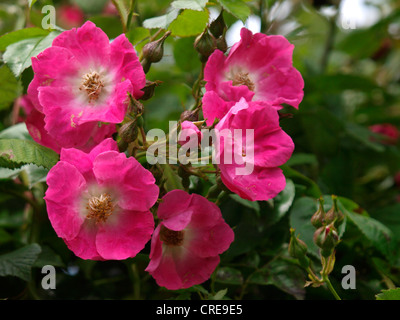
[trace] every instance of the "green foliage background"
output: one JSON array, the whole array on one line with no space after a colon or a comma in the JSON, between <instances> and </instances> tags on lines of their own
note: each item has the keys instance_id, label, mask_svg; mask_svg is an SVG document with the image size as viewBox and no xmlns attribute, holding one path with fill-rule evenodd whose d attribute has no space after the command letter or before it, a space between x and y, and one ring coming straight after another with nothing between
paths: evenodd
<instances>
[{"instance_id":1,"label":"green foliage background","mask_svg":"<svg viewBox=\"0 0 400 320\"><path fill-rule=\"evenodd\" d=\"M332 206L330 195L337 194L346 219L340 231L341 241L336 249L336 263L330 280L342 299L399 299L400 257L399 253L400 229L400 187L394 178L400 170L400 144L386 145L368 129L369 125L387 123L400 127L400 5L396 0L373 1L373 5L381 12L381 18L371 26L344 29L339 16L322 14L326 8L338 8L340 1L275 0L244 1L240 0L195 0L113 1L119 9L119 15L104 15L103 10L107 0L70 1L80 6L90 20L103 29L111 39L124 32L140 54L144 44L161 28L173 32L165 43L163 60L152 65L147 75L148 80L161 82L152 98L144 102L145 131L158 127L168 132L168 121L178 120L182 112L191 108L195 102L192 90L201 71L201 63L193 44L195 39L206 27L211 13L224 9L224 18L229 28L239 20L245 22L250 15L261 18L261 31L267 34L284 34L295 46L293 62L305 80L305 97L298 110L288 107L282 111L292 115L281 120L282 127L293 138L296 148L292 158L283 168L288 183L286 189L271 202L249 202L231 194L219 204L224 217L235 233L235 240L230 249L222 255L220 264L208 282L185 290L171 291L158 287L155 282L144 270L148 263L149 246L133 260L100 262L85 261L76 257L55 234L48 220L43 199L47 171L58 161L57 155L33 142L19 118L18 97L24 94L33 75L29 59L48 47L60 30L47 31L41 28L43 6L49 4L59 8L61 1L23 1L5 0L0 3L0 119L0 298L9 299L274 299L334 299L326 287L304 287L308 273L287 253L291 226L308 247L308 254L317 273L320 267L318 250L313 241L313 228L309 220L317 208L317 198L324 196L326 211ZM57 289L44 291L41 286L41 268L49 263L57 269ZM346 265L353 265L357 271L356 290L343 290L341 268ZM207 181L191 176L190 191L205 195L214 182L212 175ZM176 174L174 170L163 174Z\"/></svg>"}]
</instances>

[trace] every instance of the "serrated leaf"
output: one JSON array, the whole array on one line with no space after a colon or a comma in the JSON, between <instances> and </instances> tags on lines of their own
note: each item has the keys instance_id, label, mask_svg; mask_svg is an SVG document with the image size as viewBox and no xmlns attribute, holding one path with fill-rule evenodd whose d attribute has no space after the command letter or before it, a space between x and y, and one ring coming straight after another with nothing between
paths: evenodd
<instances>
[{"instance_id":1,"label":"serrated leaf","mask_svg":"<svg viewBox=\"0 0 400 320\"><path fill-rule=\"evenodd\" d=\"M3 60L8 66L16 77L20 76L24 70L31 66L31 58L36 56L51 45L54 38L61 33L58 31L53 31L45 36L41 36L22 40L11 44L7 48L3 56Z\"/></svg>"},{"instance_id":2,"label":"serrated leaf","mask_svg":"<svg viewBox=\"0 0 400 320\"><path fill-rule=\"evenodd\" d=\"M339 198L338 205L345 215L360 231L370 242L373 246L377 249L387 258L389 262L394 262L397 256L398 249L397 246L397 241L394 235L390 229L386 226L380 222L366 215L363 215L353 212L349 209L349 205L353 206L353 202L347 199Z\"/></svg>"},{"instance_id":3,"label":"serrated leaf","mask_svg":"<svg viewBox=\"0 0 400 320\"><path fill-rule=\"evenodd\" d=\"M32 38L40 36L45 36L49 34L49 31L41 28L33 27L31 28L27 28L21 29L11 32L5 34L0 37L0 51L3 51L11 44L25 39Z\"/></svg>"},{"instance_id":4,"label":"serrated leaf","mask_svg":"<svg viewBox=\"0 0 400 320\"><path fill-rule=\"evenodd\" d=\"M170 24L169 29L172 33L172 36L188 37L197 35L203 32L206 27L209 20L209 13L206 11L198 11L186 9Z\"/></svg>"},{"instance_id":5,"label":"serrated leaf","mask_svg":"<svg viewBox=\"0 0 400 320\"><path fill-rule=\"evenodd\" d=\"M206 5L207 4L207 0L176 0L171 3L171 7L175 8L176 9L189 9L198 11L202 11Z\"/></svg>"},{"instance_id":6,"label":"serrated leaf","mask_svg":"<svg viewBox=\"0 0 400 320\"><path fill-rule=\"evenodd\" d=\"M0 255L0 276L15 276L20 278L26 281L29 281L31 274L31 269L34 263L38 257L41 251L41 247L37 244L31 244L6 254Z\"/></svg>"},{"instance_id":7,"label":"serrated leaf","mask_svg":"<svg viewBox=\"0 0 400 320\"><path fill-rule=\"evenodd\" d=\"M0 139L0 166L12 169L21 167L26 164L34 164L45 168L50 169L56 164L59 159L59 155L54 151L50 149L40 145L33 141L26 140L12 139Z\"/></svg>"},{"instance_id":8,"label":"serrated leaf","mask_svg":"<svg viewBox=\"0 0 400 320\"><path fill-rule=\"evenodd\" d=\"M383 290L378 294L376 296L376 300L400 300L400 288L394 288L396 289Z\"/></svg>"},{"instance_id":9,"label":"serrated leaf","mask_svg":"<svg viewBox=\"0 0 400 320\"><path fill-rule=\"evenodd\" d=\"M230 13L234 16L239 19L243 22L245 22L250 15L251 11L247 4L245 3L241 0L217 0L217 1L226 11Z\"/></svg>"},{"instance_id":10,"label":"serrated leaf","mask_svg":"<svg viewBox=\"0 0 400 320\"><path fill-rule=\"evenodd\" d=\"M146 28L151 29L155 28L162 29L167 29L170 24L178 17L180 9L174 9L164 15L147 19L143 21L143 26Z\"/></svg>"}]
</instances>

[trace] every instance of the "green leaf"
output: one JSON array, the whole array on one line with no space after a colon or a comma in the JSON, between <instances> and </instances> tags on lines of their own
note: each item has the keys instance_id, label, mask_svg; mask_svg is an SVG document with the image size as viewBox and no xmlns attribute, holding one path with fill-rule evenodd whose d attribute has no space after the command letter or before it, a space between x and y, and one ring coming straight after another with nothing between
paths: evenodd
<instances>
[{"instance_id":1,"label":"green leaf","mask_svg":"<svg viewBox=\"0 0 400 320\"><path fill-rule=\"evenodd\" d=\"M250 283L261 285L273 285L285 292L293 296L299 300L303 300L305 297L305 293L304 284L306 280L304 273L298 266L291 262L280 258L281 259L276 259L267 264L267 266L261 269L257 272L253 274L249 280Z\"/></svg>"},{"instance_id":2,"label":"green leaf","mask_svg":"<svg viewBox=\"0 0 400 320\"><path fill-rule=\"evenodd\" d=\"M225 289L223 289L219 291L213 296L209 296L210 299L213 300L222 300L225 296L228 290L226 287Z\"/></svg>"},{"instance_id":3,"label":"green leaf","mask_svg":"<svg viewBox=\"0 0 400 320\"><path fill-rule=\"evenodd\" d=\"M292 180L288 179L287 178L285 189L274 198L274 206L273 213L271 219L271 223L275 223L279 221L289 210L293 203L295 196L295 186Z\"/></svg>"},{"instance_id":4,"label":"green leaf","mask_svg":"<svg viewBox=\"0 0 400 320\"><path fill-rule=\"evenodd\" d=\"M318 185L312 180L306 176L294 169L285 164L281 168L286 178L286 179L290 179L295 183L300 184L306 186L306 191L305 193L309 196L311 196L317 199L318 198L322 195L322 193Z\"/></svg>"},{"instance_id":5,"label":"green leaf","mask_svg":"<svg viewBox=\"0 0 400 320\"><path fill-rule=\"evenodd\" d=\"M243 283L243 278L242 274L240 270L229 267L222 267L217 270L215 281L221 283L225 284L240 285Z\"/></svg>"},{"instance_id":6,"label":"green leaf","mask_svg":"<svg viewBox=\"0 0 400 320\"><path fill-rule=\"evenodd\" d=\"M340 197L338 203L339 207L350 221L354 223L354 224L376 249L377 249L387 258L389 262L394 262L396 259L398 250L397 245L397 241L394 235L390 229L386 226L380 222L366 215L362 215L352 211L356 205L351 200L345 199Z\"/></svg>"},{"instance_id":7,"label":"green leaf","mask_svg":"<svg viewBox=\"0 0 400 320\"><path fill-rule=\"evenodd\" d=\"M235 194L230 194L229 197L238 203L244 206L253 210L259 215L260 211L260 206L258 202L256 201L252 201L241 198L239 195Z\"/></svg>"},{"instance_id":8,"label":"green leaf","mask_svg":"<svg viewBox=\"0 0 400 320\"><path fill-rule=\"evenodd\" d=\"M20 278L26 281L29 281L31 274L31 269L34 263L38 257L41 251L41 247L37 244L31 244L6 254L0 255L0 276L15 276Z\"/></svg>"},{"instance_id":9,"label":"green leaf","mask_svg":"<svg viewBox=\"0 0 400 320\"><path fill-rule=\"evenodd\" d=\"M239 19L243 22L245 22L249 16L250 16L251 12L250 8L241 0L217 0L217 1L226 11L230 13L234 16Z\"/></svg>"},{"instance_id":10,"label":"green leaf","mask_svg":"<svg viewBox=\"0 0 400 320\"><path fill-rule=\"evenodd\" d=\"M376 296L376 300L400 300L400 288L394 288L396 289L383 290L378 294Z\"/></svg>"},{"instance_id":11,"label":"green leaf","mask_svg":"<svg viewBox=\"0 0 400 320\"><path fill-rule=\"evenodd\" d=\"M292 207L290 211L290 226L296 230L296 235L299 235L299 238L306 243L309 252L317 257L319 256L319 248L314 244L313 237L315 230L314 226L311 223L311 218L313 214L317 211L317 202L314 198L306 197L301 197L294 202Z\"/></svg>"},{"instance_id":12,"label":"green leaf","mask_svg":"<svg viewBox=\"0 0 400 320\"><path fill-rule=\"evenodd\" d=\"M59 155L54 151L50 149L40 145L33 141L26 140L12 139L0 139L0 166L12 169L14 168L18 168L26 164L34 164L45 168L50 169L56 164L59 159Z\"/></svg>"},{"instance_id":13,"label":"green leaf","mask_svg":"<svg viewBox=\"0 0 400 320\"><path fill-rule=\"evenodd\" d=\"M19 81L15 78L13 74L7 66L4 65L0 67L0 98L1 96L0 105L0 110L4 109L10 106L11 103L20 95L22 91L22 87Z\"/></svg>"},{"instance_id":14,"label":"green leaf","mask_svg":"<svg viewBox=\"0 0 400 320\"><path fill-rule=\"evenodd\" d=\"M26 28L18 30L5 34L0 37L0 51L3 51L11 44L25 39L32 38L40 36L45 36L49 34L49 31L41 28L33 27L31 28Z\"/></svg>"},{"instance_id":15,"label":"green leaf","mask_svg":"<svg viewBox=\"0 0 400 320\"><path fill-rule=\"evenodd\" d=\"M197 11L186 9L170 24L169 29L172 33L173 36L178 36L183 37L194 36L199 34L203 32L206 27L209 20L209 15L208 11Z\"/></svg>"},{"instance_id":16,"label":"green leaf","mask_svg":"<svg viewBox=\"0 0 400 320\"><path fill-rule=\"evenodd\" d=\"M180 10L178 9L172 9L172 10L167 13L167 14L157 17L150 18L143 21L143 27L150 29L157 28L163 29L167 29L170 24L177 18Z\"/></svg>"},{"instance_id":17,"label":"green leaf","mask_svg":"<svg viewBox=\"0 0 400 320\"><path fill-rule=\"evenodd\" d=\"M0 139L15 139L28 140L32 140L32 138L29 133L28 131L25 123L19 123L14 125L7 128L0 132Z\"/></svg>"},{"instance_id":18,"label":"green leaf","mask_svg":"<svg viewBox=\"0 0 400 320\"><path fill-rule=\"evenodd\" d=\"M164 188L165 188L167 192L177 189L185 190L184 189L181 179L176 172L176 171L173 170L169 164L165 164L165 165L161 164L160 167L161 167L163 171L163 175L162 179L164 182Z\"/></svg>"},{"instance_id":19,"label":"green leaf","mask_svg":"<svg viewBox=\"0 0 400 320\"><path fill-rule=\"evenodd\" d=\"M54 38L61 33L58 31L51 31L48 35L31 38L22 40L11 44L7 48L3 56L4 61L12 71L16 77L20 76L24 70L31 66L31 58L36 56L51 45Z\"/></svg>"},{"instance_id":20,"label":"green leaf","mask_svg":"<svg viewBox=\"0 0 400 320\"><path fill-rule=\"evenodd\" d=\"M65 267L65 265L60 256L53 251L50 247L46 246L41 246L41 251L33 265L33 267L40 267L40 268L46 265L50 265L60 267Z\"/></svg>"},{"instance_id":21,"label":"green leaf","mask_svg":"<svg viewBox=\"0 0 400 320\"><path fill-rule=\"evenodd\" d=\"M176 0L171 3L171 7L177 9L189 9L198 11L202 11L205 7L208 1L206 0Z\"/></svg>"}]
</instances>

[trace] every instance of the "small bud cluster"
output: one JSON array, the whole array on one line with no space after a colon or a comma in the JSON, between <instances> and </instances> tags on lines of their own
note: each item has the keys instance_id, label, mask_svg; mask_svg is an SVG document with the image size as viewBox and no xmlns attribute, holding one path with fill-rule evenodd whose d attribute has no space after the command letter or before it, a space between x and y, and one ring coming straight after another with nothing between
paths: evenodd
<instances>
[{"instance_id":1,"label":"small bud cluster","mask_svg":"<svg viewBox=\"0 0 400 320\"><path fill-rule=\"evenodd\" d=\"M326 213L324 207L324 201L322 197L318 200L320 204L318 210L314 214L311 219L311 223L317 230L315 231L313 239L315 244L321 249L321 255L325 257L329 257L333 252L335 248L338 244L340 242L337 230L344 220L344 216L342 212L338 207L337 202L337 197L334 195L332 195L333 205Z\"/></svg>"},{"instance_id":2,"label":"small bud cluster","mask_svg":"<svg viewBox=\"0 0 400 320\"><path fill-rule=\"evenodd\" d=\"M221 12L217 19L211 22L211 24L195 39L194 46L200 55L200 59L202 62L206 62L209 56L217 49L221 50L222 52L226 52L228 48L225 38L225 34L227 29L223 16L223 12Z\"/></svg>"}]
</instances>

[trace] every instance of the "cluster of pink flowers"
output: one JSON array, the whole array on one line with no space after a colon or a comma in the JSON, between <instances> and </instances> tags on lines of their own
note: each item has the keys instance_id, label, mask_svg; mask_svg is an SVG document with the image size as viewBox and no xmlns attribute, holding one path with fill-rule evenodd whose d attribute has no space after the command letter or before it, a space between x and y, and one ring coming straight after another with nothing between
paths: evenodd
<instances>
[{"instance_id":1,"label":"cluster of pink flowers","mask_svg":"<svg viewBox=\"0 0 400 320\"><path fill-rule=\"evenodd\" d=\"M221 254L228 249L234 238L234 232L224 220L217 205L200 195L174 189L159 199L159 188L153 175L134 158L120 152L116 142L111 137L116 131L116 125L122 123L126 115L130 96L139 100L147 79L133 46L123 34L110 41L103 31L88 21L83 26L63 32L54 40L53 45L32 59L34 77L23 100L28 130L35 141L60 153L60 161L48 172L45 200L50 221L56 233L77 256L83 259L101 260L134 258L151 239L150 262L146 269L160 285L172 290L189 287L206 281L219 263ZM254 134L241 136L239 140L251 140L254 150L250 150L246 142L230 156L242 159L241 163L221 161L218 166L222 181L232 191L248 200L266 200L274 197L285 188L285 179L279 167L288 160L294 149L293 140L280 128L278 111L284 102L298 108L303 95L303 81L298 71L293 68L291 58L293 48L284 37L254 34L243 28L241 41L234 46L227 57L218 50L211 55L205 68L206 92L203 99L203 110L207 124L211 125L218 118L217 130L252 130ZM198 139L203 135L193 122L184 121L181 128ZM244 169L249 163L252 167L252 173L239 175L236 171ZM216 153L226 154L226 144L221 144ZM192 140L186 138L178 141L182 146ZM228 143L237 144L235 135ZM160 222L155 226L154 213Z\"/></svg>"},{"instance_id":2,"label":"cluster of pink flowers","mask_svg":"<svg viewBox=\"0 0 400 320\"><path fill-rule=\"evenodd\" d=\"M207 125L211 126L217 118L219 121L215 128L219 130L230 130L233 138L223 142L219 141L217 153L220 160L219 168L222 181L230 190L245 199L253 201L272 199L284 189L286 183L285 178L279 166L283 165L290 157L294 149L292 139L280 128L278 111L285 103L297 108L303 97L304 82L300 73L292 66L292 55L294 46L283 36L275 35L268 36L261 33L253 33L244 27L241 31L241 40L232 47L227 56L221 50L215 50L208 60L204 72L204 79L206 83L202 109ZM230 150L239 150L232 153L232 158L241 160L226 162L226 144L230 145ZM245 130L252 130L253 134L252 141L246 141ZM243 170L242 174L238 174L238 169L245 168L248 164L253 170ZM236 129L241 129L242 134L238 137L233 134Z\"/></svg>"}]
</instances>

